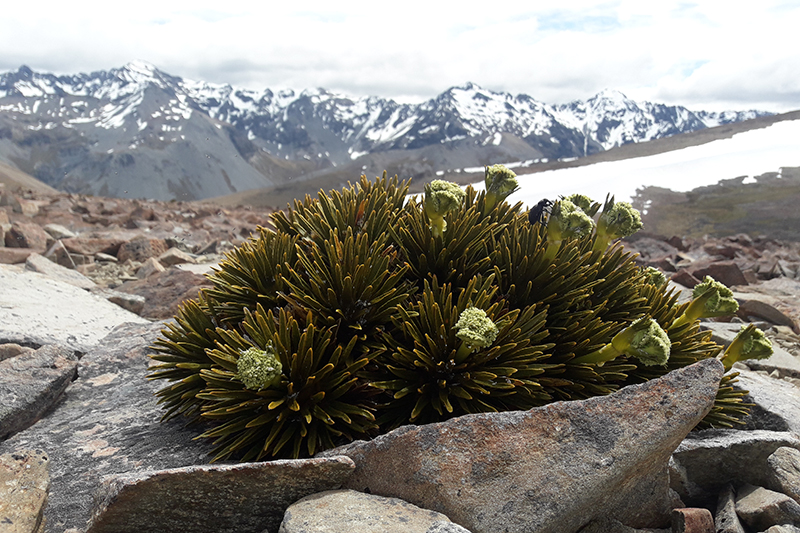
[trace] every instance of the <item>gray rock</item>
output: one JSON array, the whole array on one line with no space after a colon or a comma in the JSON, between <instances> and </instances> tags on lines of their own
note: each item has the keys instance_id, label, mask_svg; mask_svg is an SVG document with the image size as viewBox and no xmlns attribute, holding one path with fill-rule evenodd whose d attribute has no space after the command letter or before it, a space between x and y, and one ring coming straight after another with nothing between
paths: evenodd
<instances>
[{"instance_id":1,"label":"gray rock","mask_svg":"<svg viewBox=\"0 0 800 533\"><path fill-rule=\"evenodd\" d=\"M671 528L663 529L638 529L627 526L612 518L602 518L591 521L586 527L581 529L579 533L671 533L672 529Z\"/></svg>"},{"instance_id":2,"label":"gray rock","mask_svg":"<svg viewBox=\"0 0 800 533\"><path fill-rule=\"evenodd\" d=\"M761 533L800 533L800 527L795 526L791 525L776 525L769 528Z\"/></svg>"},{"instance_id":3,"label":"gray rock","mask_svg":"<svg viewBox=\"0 0 800 533\"><path fill-rule=\"evenodd\" d=\"M144 262L136 271L136 277L139 279L145 279L157 273L163 272L167 269L156 259L151 257L144 261Z\"/></svg>"},{"instance_id":4,"label":"gray rock","mask_svg":"<svg viewBox=\"0 0 800 533\"><path fill-rule=\"evenodd\" d=\"M158 261L164 266L167 267L179 264L194 263L196 262L193 256L177 248L172 247L158 257Z\"/></svg>"},{"instance_id":5,"label":"gray rock","mask_svg":"<svg viewBox=\"0 0 800 533\"><path fill-rule=\"evenodd\" d=\"M765 488L750 485L746 485L740 488L736 501L736 511L741 520L750 527L760 531L772 526L786 524L800 526L800 504L782 493L772 491Z\"/></svg>"},{"instance_id":6,"label":"gray rock","mask_svg":"<svg viewBox=\"0 0 800 533\"><path fill-rule=\"evenodd\" d=\"M0 529L4 533L39 533L43 527L43 510L49 491L48 458L43 450L20 450L15 452L0 455Z\"/></svg>"},{"instance_id":7,"label":"gray rock","mask_svg":"<svg viewBox=\"0 0 800 533\"><path fill-rule=\"evenodd\" d=\"M800 453L797 449L786 447L782 447L777 449L773 454L768 457L767 462L769 470L768 474L769 488L783 493L800 503Z\"/></svg>"},{"instance_id":8,"label":"gray rock","mask_svg":"<svg viewBox=\"0 0 800 533\"><path fill-rule=\"evenodd\" d=\"M425 533L471 533L467 529L455 523L448 521L438 521L433 524Z\"/></svg>"},{"instance_id":9,"label":"gray rock","mask_svg":"<svg viewBox=\"0 0 800 533\"><path fill-rule=\"evenodd\" d=\"M11 358L0 361L0 439L4 439L34 424L46 411L52 407L75 377L78 362L73 352L65 348L49 344L37 350L23 353Z\"/></svg>"},{"instance_id":10,"label":"gray rock","mask_svg":"<svg viewBox=\"0 0 800 533\"><path fill-rule=\"evenodd\" d=\"M146 323L146 320L86 291L71 285L51 279L41 274L27 271L21 271L17 268L0 264L0 285L3 289L0 293L0 342L13 342L25 345L59 344L73 350L85 353L94 346L116 326L125 322Z\"/></svg>"},{"instance_id":11,"label":"gray rock","mask_svg":"<svg viewBox=\"0 0 800 533\"><path fill-rule=\"evenodd\" d=\"M125 293L111 289L104 288L97 286L91 292L133 313L140 314L144 308L145 304L145 297L138 295Z\"/></svg>"},{"instance_id":12,"label":"gray rock","mask_svg":"<svg viewBox=\"0 0 800 533\"><path fill-rule=\"evenodd\" d=\"M729 483L737 484L767 485L767 458L780 447L789 447L800 449L800 437L790 432L778 432L762 430L746 431L731 429L711 429L690 433L673 454L670 463L670 480L671 486L687 504L697 506L709 506L713 505L720 491Z\"/></svg>"},{"instance_id":13,"label":"gray rock","mask_svg":"<svg viewBox=\"0 0 800 533\"><path fill-rule=\"evenodd\" d=\"M435 525L450 522L448 518L440 513L421 508L400 499L383 497L350 490L333 490L311 495L304 498L291 505L287 510L278 533L320 533L336 531L346 531L350 533L429 533ZM437 525L435 531L448 531Z\"/></svg>"},{"instance_id":14,"label":"gray rock","mask_svg":"<svg viewBox=\"0 0 800 533\"><path fill-rule=\"evenodd\" d=\"M633 527L657 527L668 524L671 507L665 472L670 453L712 406L722 372L722 364L712 358L643 384L627 387L611 395L580 401L560 402L527 411L469 415L426 426L405 426L368 442L359 441L321 454L351 456L357 469L344 488L398 498L440 512L476 533L576 531L596 518L611 516Z\"/></svg>"},{"instance_id":15,"label":"gray rock","mask_svg":"<svg viewBox=\"0 0 800 533\"><path fill-rule=\"evenodd\" d=\"M26 259L25 266L27 270L40 273L52 279L66 283L82 289L91 289L96 285L93 281L77 271L67 268L52 261L34 252Z\"/></svg>"},{"instance_id":16,"label":"gray rock","mask_svg":"<svg viewBox=\"0 0 800 533\"><path fill-rule=\"evenodd\" d=\"M354 464L348 457L333 457L324 459L278 460L269 462L206 466L194 466L159 471L117 475L106 478L95 495L96 503L88 533L119 533L199 531L212 531L216 533L243 533L276 532L287 508L294 502L311 494L337 487L353 472Z\"/></svg>"},{"instance_id":17,"label":"gray rock","mask_svg":"<svg viewBox=\"0 0 800 533\"><path fill-rule=\"evenodd\" d=\"M744 529L736 513L735 506L735 492L733 486L729 483L719 494L715 517L715 523L716 533L745 533Z\"/></svg>"},{"instance_id":18,"label":"gray rock","mask_svg":"<svg viewBox=\"0 0 800 533\"><path fill-rule=\"evenodd\" d=\"M103 477L108 475L168 469L209 463L210 442L193 440L206 426L187 427L184 419L160 423L163 411L153 394L166 384L145 379L149 362L148 349L160 332L163 323L125 324L114 331L95 348L82 357L79 363L78 377L67 390L57 409L31 427L0 443L0 453L9 453L18 449L37 448L47 450L50 456L51 492L45 512L48 533L61 533L70 528L85 529L92 509L92 494L99 486Z\"/></svg>"},{"instance_id":19,"label":"gray rock","mask_svg":"<svg viewBox=\"0 0 800 533\"><path fill-rule=\"evenodd\" d=\"M748 394L745 398L746 402L755 404L746 420L748 427L756 429L767 429L775 431L789 431L800 434L800 389L790 383L759 374L751 371L739 370L738 383L734 384L735 388L747 390Z\"/></svg>"}]
</instances>

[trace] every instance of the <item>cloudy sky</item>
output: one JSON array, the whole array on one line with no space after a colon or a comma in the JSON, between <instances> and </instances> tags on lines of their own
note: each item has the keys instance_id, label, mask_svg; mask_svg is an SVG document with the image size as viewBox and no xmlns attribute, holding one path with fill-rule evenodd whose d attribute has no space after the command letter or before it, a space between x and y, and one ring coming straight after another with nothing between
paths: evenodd
<instances>
[{"instance_id":1,"label":"cloudy sky","mask_svg":"<svg viewBox=\"0 0 800 533\"><path fill-rule=\"evenodd\" d=\"M109 69L140 58L173 75L258 89L323 87L356 95L378 95L416 103L469 80L491 90L528 94L545 103L559 103L586 98L605 88L618 89L634 99L685 105L694 109L759 109L781 111L800 109L800 48L795 40L800 22L800 1L761 0L757 2L726 1L616 0L597 2L579 0L493 1L477 3L418 1L391 2L323 1L246 2L143 0L128 2L48 0L34 3L7 2L0 18L0 70L16 70L20 65L60 74Z\"/></svg>"}]
</instances>

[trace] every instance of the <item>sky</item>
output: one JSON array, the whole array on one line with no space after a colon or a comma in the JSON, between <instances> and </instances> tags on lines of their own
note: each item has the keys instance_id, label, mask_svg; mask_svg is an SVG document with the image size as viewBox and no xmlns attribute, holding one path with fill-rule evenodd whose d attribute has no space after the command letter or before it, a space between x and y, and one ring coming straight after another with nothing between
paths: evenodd
<instances>
[{"instance_id":1,"label":"sky","mask_svg":"<svg viewBox=\"0 0 800 533\"><path fill-rule=\"evenodd\" d=\"M347 1L251 2L140 0L129 2L44 0L36 3L6 2L0 21L0 71L15 70L24 64L36 70L65 74L111 69L141 59L174 76L256 89L309 88L321 87L355 96L376 95L414 104L436 96L450 87L473 82L489 90L526 94L551 105L589 97L606 88L619 90L631 98L712 111L756 109L778 112L800 109L800 51L795 38L800 22L800 1L733 2L729 0L613 0L606 2L567 0L447 2L409 0L402 2Z\"/></svg>"}]
</instances>

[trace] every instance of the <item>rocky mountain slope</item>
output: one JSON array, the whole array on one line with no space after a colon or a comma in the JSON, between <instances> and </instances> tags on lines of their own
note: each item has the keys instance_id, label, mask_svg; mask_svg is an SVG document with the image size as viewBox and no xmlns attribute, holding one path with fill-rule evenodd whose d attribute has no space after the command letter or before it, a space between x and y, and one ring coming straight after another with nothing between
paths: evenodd
<instances>
[{"instance_id":1,"label":"rocky mountain slope","mask_svg":"<svg viewBox=\"0 0 800 533\"><path fill-rule=\"evenodd\" d=\"M678 106L635 102L616 91L604 91L588 100L553 106L539 102L529 96L488 91L472 84L452 88L417 106L377 97L350 97L321 89L301 91L256 91L174 77L140 61L120 68L62 77L22 68L0 75L0 160L60 190L119 197L192 200L219 196L257 188L272 189L334 172L338 169L380 165L394 173L431 180L440 169L473 167L500 161L527 161L530 165L585 156L618 146L745 120L766 114L755 111L722 113L693 112Z\"/></svg>"}]
</instances>

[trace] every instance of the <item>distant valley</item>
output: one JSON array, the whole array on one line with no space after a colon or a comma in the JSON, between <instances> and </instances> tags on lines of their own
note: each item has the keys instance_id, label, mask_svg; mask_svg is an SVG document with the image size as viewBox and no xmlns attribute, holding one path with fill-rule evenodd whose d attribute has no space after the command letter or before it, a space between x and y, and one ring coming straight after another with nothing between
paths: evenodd
<instances>
[{"instance_id":1,"label":"distant valley","mask_svg":"<svg viewBox=\"0 0 800 533\"><path fill-rule=\"evenodd\" d=\"M364 173L373 174L385 170L420 183L438 177L457 177L496 162L516 162L520 172L531 172L564 164L579 164L576 158L598 157L620 146L640 145L684 133L768 118L769 113L754 111L715 113L691 111L683 107L633 101L618 92L606 90L587 100L560 105L541 104L530 96L493 92L471 84L452 88L419 105L403 104L379 97L351 97L319 89L296 92L255 91L173 77L146 63L134 62L117 69L63 77L23 68L0 75L0 162L7 171L25 173L61 191L116 197L191 200L228 196L234 198L256 194L264 197L258 202L282 206L287 198L318 189L335 187Z\"/></svg>"}]
</instances>

